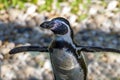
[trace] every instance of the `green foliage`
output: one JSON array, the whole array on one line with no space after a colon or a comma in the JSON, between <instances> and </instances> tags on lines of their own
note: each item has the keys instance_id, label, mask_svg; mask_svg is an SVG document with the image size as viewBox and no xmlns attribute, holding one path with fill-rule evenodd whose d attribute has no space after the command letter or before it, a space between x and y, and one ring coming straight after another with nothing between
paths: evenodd
<instances>
[{"instance_id":1,"label":"green foliage","mask_svg":"<svg viewBox=\"0 0 120 80\"><path fill-rule=\"evenodd\" d=\"M85 11L88 11L89 5L91 4L91 0L75 0L75 1L71 3L71 9L72 7L71 11L72 13L78 15L79 17L78 16L78 21L80 21L86 18L87 16L87 12L86 13L82 13L82 12L79 7L81 6L84 10ZM80 13L81 11L81 15Z\"/></svg>"},{"instance_id":2,"label":"green foliage","mask_svg":"<svg viewBox=\"0 0 120 80\"><path fill-rule=\"evenodd\" d=\"M53 10L52 9L52 6L53 0L47 0L44 2L46 3L38 7L40 8L38 8L39 10L37 11L41 12L42 11L46 11L44 10L49 11Z\"/></svg>"},{"instance_id":3,"label":"green foliage","mask_svg":"<svg viewBox=\"0 0 120 80\"><path fill-rule=\"evenodd\" d=\"M88 14L87 16L87 12L86 14L82 14L78 17L78 21L85 20L83 19L87 18Z\"/></svg>"},{"instance_id":4,"label":"green foliage","mask_svg":"<svg viewBox=\"0 0 120 80\"><path fill-rule=\"evenodd\" d=\"M60 5L60 4L65 2L69 3L69 7L71 7L71 13L72 13L78 16L78 20L80 21L84 19L88 16L87 13L88 10L90 5L92 5L91 2L91 0L74 0L70 2L67 0L43 0L46 2L44 4L38 5L38 0L0 0L0 9L6 9L11 7L20 9L24 9L25 8L24 4L25 6L25 3L31 3L37 5L38 8L37 9L38 12L46 11L49 12L53 11L53 5L57 7L55 8L61 10L62 9ZM106 7L107 7L108 4L109 3L104 0L101 0L100 5ZM120 10L116 10L115 12L116 12L120 11ZM118 4L118 7L120 7L120 4ZM81 8L82 6L82 10Z\"/></svg>"},{"instance_id":5,"label":"green foliage","mask_svg":"<svg viewBox=\"0 0 120 80\"><path fill-rule=\"evenodd\" d=\"M77 13L79 9L79 4L83 3L82 2L82 0L76 0L72 2L71 5L72 11L71 9L72 13Z\"/></svg>"},{"instance_id":6,"label":"green foliage","mask_svg":"<svg viewBox=\"0 0 120 80\"><path fill-rule=\"evenodd\" d=\"M78 20L80 20L80 21L86 18L87 16L87 12L86 14L84 13L79 14L79 12L82 12L79 7L79 6L83 6L81 7L85 8L83 9L87 11L88 8L90 3L91 3L91 0L74 0L70 3L69 3L71 8L71 13L76 14L78 16ZM25 7L24 8L25 3L30 2L28 3L37 4L38 2L38 0L0 0L0 9L8 9L6 8L12 7L16 8L16 7L20 9L24 9ZM45 0L45 3L41 5L38 6L38 12L47 11L49 12L53 10L53 7L51 6L55 5L57 9L61 9L60 4L64 2L69 2L67 0L58 0L54 3L56 4L53 4L54 0Z\"/></svg>"},{"instance_id":7,"label":"green foliage","mask_svg":"<svg viewBox=\"0 0 120 80\"><path fill-rule=\"evenodd\" d=\"M18 6L20 9L24 7L24 3L27 1L23 0L18 0L20 1L16 0L0 0L0 5L3 5L2 7L0 6L0 9L6 9L10 7L14 7Z\"/></svg>"},{"instance_id":8,"label":"green foliage","mask_svg":"<svg viewBox=\"0 0 120 80\"><path fill-rule=\"evenodd\" d=\"M26 2L32 3L33 4L37 4L38 0L0 0L0 9L6 9L10 7L14 7L14 8L18 7L19 9L23 9Z\"/></svg>"},{"instance_id":9,"label":"green foliage","mask_svg":"<svg viewBox=\"0 0 120 80\"><path fill-rule=\"evenodd\" d=\"M36 4L37 4L38 0L30 0L31 3Z\"/></svg>"}]
</instances>

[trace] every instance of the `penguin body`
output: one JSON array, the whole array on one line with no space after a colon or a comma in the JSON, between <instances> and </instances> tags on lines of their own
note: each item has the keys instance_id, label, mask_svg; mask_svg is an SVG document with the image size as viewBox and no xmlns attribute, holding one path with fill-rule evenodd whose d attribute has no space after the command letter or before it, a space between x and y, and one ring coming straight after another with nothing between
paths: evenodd
<instances>
[{"instance_id":1,"label":"penguin body","mask_svg":"<svg viewBox=\"0 0 120 80\"><path fill-rule=\"evenodd\" d=\"M75 56L76 49L75 49L70 45L66 45L66 43L62 42L62 43L58 41L55 42L57 43L53 42L51 45L53 46L50 46L50 55L52 66L54 71L52 72L54 72L55 80L85 80L84 77L84 75L85 77L84 72L76 57ZM61 45L60 47L56 46L58 45ZM82 59L82 54L81 57Z\"/></svg>"},{"instance_id":2,"label":"penguin body","mask_svg":"<svg viewBox=\"0 0 120 80\"><path fill-rule=\"evenodd\" d=\"M51 63L52 65L55 78L55 80L86 80L87 74L87 68L86 63L83 57L82 53L79 53L79 57L78 59L78 54L77 47L73 40L73 32L68 21L66 19L62 18L56 18L48 22L45 22L42 24L41 25L42 28L46 28L52 30L55 35L55 36L49 47L50 56L51 60ZM84 66L81 65L85 64L84 65Z\"/></svg>"},{"instance_id":3,"label":"penguin body","mask_svg":"<svg viewBox=\"0 0 120 80\"><path fill-rule=\"evenodd\" d=\"M17 47L13 49L8 53L13 54L20 52L29 51L50 52L50 56L51 62L53 68L53 72L55 77L55 80L87 80L87 65L85 60L84 55L82 52L82 51L89 52L113 52L120 53L120 50L109 48L96 47L90 46L80 46L76 45L73 39L73 32L69 23L67 19L60 17L56 18L55 18L50 21L46 21L41 24L40 27L51 30L54 34L55 36L53 40L50 45L45 47L35 46L27 46Z\"/></svg>"}]
</instances>

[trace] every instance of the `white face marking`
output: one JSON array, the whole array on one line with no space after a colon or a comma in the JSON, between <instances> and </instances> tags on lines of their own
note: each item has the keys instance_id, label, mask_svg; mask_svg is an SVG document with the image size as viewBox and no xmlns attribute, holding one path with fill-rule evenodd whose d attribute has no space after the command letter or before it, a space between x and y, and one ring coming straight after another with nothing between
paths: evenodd
<instances>
[{"instance_id":1,"label":"white face marking","mask_svg":"<svg viewBox=\"0 0 120 80\"><path fill-rule=\"evenodd\" d=\"M71 37L71 31L69 25L68 26L65 22L58 20L54 21L57 23L61 23L67 26L68 30L68 32L66 34L62 35L57 34L56 37L59 37L56 39L61 40L61 39L71 44L73 44L74 49L75 48L75 44L74 46L73 41Z\"/></svg>"}]
</instances>

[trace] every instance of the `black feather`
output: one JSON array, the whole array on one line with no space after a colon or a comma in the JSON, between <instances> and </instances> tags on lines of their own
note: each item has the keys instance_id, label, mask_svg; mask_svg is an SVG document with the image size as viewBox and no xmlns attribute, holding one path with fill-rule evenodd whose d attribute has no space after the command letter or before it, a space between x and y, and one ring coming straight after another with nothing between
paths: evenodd
<instances>
[{"instance_id":1,"label":"black feather","mask_svg":"<svg viewBox=\"0 0 120 80\"><path fill-rule=\"evenodd\" d=\"M20 52L33 51L45 52L49 52L48 49L48 47L44 47L36 46L20 46L22 47L17 47L13 49L8 53L11 54L15 54Z\"/></svg>"}]
</instances>

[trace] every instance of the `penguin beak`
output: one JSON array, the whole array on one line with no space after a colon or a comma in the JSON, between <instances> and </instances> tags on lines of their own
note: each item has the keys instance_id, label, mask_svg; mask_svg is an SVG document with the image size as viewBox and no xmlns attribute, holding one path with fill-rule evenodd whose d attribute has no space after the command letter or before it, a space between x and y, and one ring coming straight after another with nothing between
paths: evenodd
<instances>
[{"instance_id":1,"label":"penguin beak","mask_svg":"<svg viewBox=\"0 0 120 80\"><path fill-rule=\"evenodd\" d=\"M40 26L42 28L51 30L54 34L62 34L62 35L67 33L68 31L68 27L67 29L66 25L65 25L60 21L55 20L57 21L53 20L50 20L52 21L47 21L43 22Z\"/></svg>"},{"instance_id":2,"label":"penguin beak","mask_svg":"<svg viewBox=\"0 0 120 80\"><path fill-rule=\"evenodd\" d=\"M44 22L39 26L46 29L50 29L54 26L54 22L52 21L46 21Z\"/></svg>"}]
</instances>

